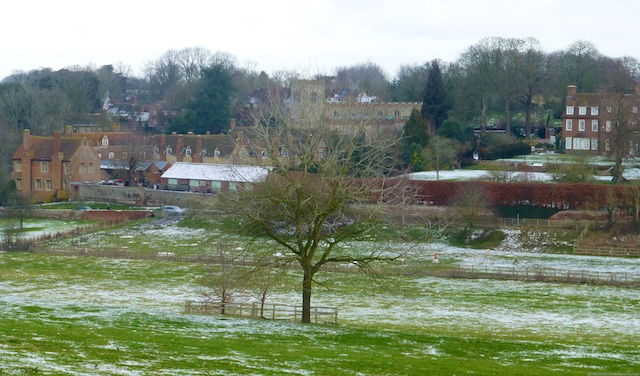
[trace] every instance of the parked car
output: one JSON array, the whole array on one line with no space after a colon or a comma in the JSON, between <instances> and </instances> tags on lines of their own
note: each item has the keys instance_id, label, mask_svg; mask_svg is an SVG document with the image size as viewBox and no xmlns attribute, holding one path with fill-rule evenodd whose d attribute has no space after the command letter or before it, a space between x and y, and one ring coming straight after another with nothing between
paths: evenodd
<instances>
[{"instance_id":1,"label":"parked car","mask_svg":"<svg viewBox=\"0 0 640 376\"><path fill-rule=\"evenodd\" d=\"M163 208L163 214L168 215L184 215L186 212L186 210L178 206L172 205L165 205Z\"/></svg>"},{"instance_id":2,"label":"parked car","mask_svg":"<svg viewBox=\"0 0 640 376\"><path fill-rule=\"evenodd\" d=\"M83 211L92 210L92 208L88 206L79 206L74 209L76 210L81 210Z\"/></svg>"}]
</instances>

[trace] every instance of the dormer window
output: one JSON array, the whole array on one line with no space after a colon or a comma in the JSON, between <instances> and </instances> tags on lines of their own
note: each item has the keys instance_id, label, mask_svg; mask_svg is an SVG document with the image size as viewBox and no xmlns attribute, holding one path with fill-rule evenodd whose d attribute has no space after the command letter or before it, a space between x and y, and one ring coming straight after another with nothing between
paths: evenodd
<instances>
[{"instance_id":1,"label":"dormer window","mask_svg":"<svg viewBox=\"0 0 640 376\"><path fill-rule=\"evenodd\" d=\"M172 153L172 148L170 146L166 146L165 149L165 155L171 155Z\"/></svg>"},{"instance_id":2,"label":"dormer window","mask_svg":"<svg viewBox=\"0 0 640 376\"><path fill-rule=\"evenodd\" d=\"M599 108L597 107L591 107L591 115L598 115L599 113Z\"/></svg>"},{"instance_id":3,"label":"dormer window","mask_svg":"<svg viewBox=\"0 0 640 376\"><path fill-rule=\"evenodd\" d=\"M155 155L159 154L159 147L156 145L154 145L153 152L153 154L157 154Z\"/></svg>"},{"instance_id":4,"label":"dormer window","mask_svg":"<svg viewBox=\"0 0 640 376\"><path fill-rule=\"evenodd\" d=\"M107 136L105 135L102 139L102 146L108 146L109 144L109 140Z\"/></svg>"},{"instance_id":5,"label":"dormer window","mask_svg":"<svg viewBox=\"0 0 640 376\"><path fill-rule=\"evenodd\" d=\"M214 152L214 157L216 157L216 158L220 157L220 153L221 154L219 149L216 148Z\"/></svg>"},{"instance_id":6,"label":"dormer window","mask_svg":"<svg viewBox=\"0 0 640 376\"><path fill-rule=\"evenodd\" d=\"M192 152L191 148L189 147L191 146L187 146L185 150L185 155L187 156L191 156Z\"/></svg>"},{"instance_id":7,"label":"dormer window","mask_svg":"<svg viewBox=\"0 0 640 376\"><path fill-rule=\"evenodd\" d=\"M586 115L586 106L580 106L579 109L579 115Z\"/></svg>"},{"instance_id":8,"label":"dormer window","mask_svg":"<svg viewBox=\"0 0 640 376\"><path fill-rule=\"evenodd\" d=\"M569 115L573 115L574 113L574 107L572 106L567 106L566 109L566 114Z\"/></svg>"}]
</instances>

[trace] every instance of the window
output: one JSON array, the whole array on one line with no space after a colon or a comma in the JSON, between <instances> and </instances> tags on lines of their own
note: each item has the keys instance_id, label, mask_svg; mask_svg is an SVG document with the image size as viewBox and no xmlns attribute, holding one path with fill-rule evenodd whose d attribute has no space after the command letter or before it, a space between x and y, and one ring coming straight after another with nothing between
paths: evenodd
<instances>
[{"instance_id":1,"label":"window","mask_svg":"<svg viewBox=\"0 0 640 376\"><path fill-rule=\"evenodd\" d=\"M165 154L167 155L171 155L172 151L172 148L170 146L166 146L165 149Z\"/></svg>"},{"instance_id":2,"label":"window","mask_svg":"<svg viewBox=\"0 0 640 376\"><path fill-rule=\"evenodd\" d=\"M587 107L585 106L580 106L579 109L579 115L586 115L587 110L586 112Z\"/></svg>"},{"instance_id":3,"label":"window","mask_svg":"<svg viewBox=\"0 0 640 376\"><path fill-rule=\"evenodd\" d=\"M630 154L636 154L638 151L638 142L636 142L632 140L631 142L630 140Z\"/></svg>"},{"instance_id":4,"label":"window","mask_svg":"<svg viewBox=\"0 0 640 376\"><path fill-rule=\"evenodd\" d=\"M609 120L606 121L605 130L607 132L611 132L612 126L612 122Z\"/></svg>"},{"instance_id":5,"label":"window","mask_svg":"<svg viewBox=\"0 0 640 376\"><path fill-rule=\"evenodd\" d=\"M591 150L598 150L598 139L596 138L591 138Z\"/></svg>"},{"instance_id":6,"label":"window","mask_svg":"<svg viewBox=\"0 0 640 376\"><path fill-rule=\"evenodd\" d=\"M84 174L86 171L86 165L83 163L82 162L79 166L79 172L80 174Z\"/></svg>"},{"instance_id":7,"label":"window","mask_svg":"<svg viewBox=\"0 0 640 376\"><path fill-rule=\"evenodd\" d=\"M591 107L591 115L598 115L599 113L599 108L597 107Z\"/></svg>"},{"instance_id":8,"label":"window","mask_svg":"<svg viewBox=\"0 0 640 376\"><path fill-rule=\"evenodd\" d=\"M579 131L585 131L586 125L586 121L584 119L580 119L579 122Z\"/></svg>"},{"instance_id":9,"label":"window","mask_svg":"<svg viewBox=\"0 0 640 376\"><path fill-rule=\"evenodd\" d=\"M220 158L220 153L219 149L216 148L214 151L214 157L218 158L219 156Z\"/></svg>"},{"instance_id":10,"label":"window","mask_svg":"<svg viewBox=\"0 0 640 376\"><path fill-rule=\"evenodd\" d=\"M155 154L159 154L159 147L156 145L154 145L153 152Z\"/></svg>"},{"instance_id":11,"label":"window","mask_svg":"<svg viewBox=\"0 0 640 376\"><path fill-rule=\"evenodd\" d=\"M639 107L635 106L633 107L632 108L632 113L637 114L638 112L638 108Z\"/></svg>"},{"instance_id":12,"label":"window","mask_svg":"<svg viewBox=\"0 0 640 376\"><path fill-rule=\"evenodd\" d=\"M14 160L14 171L19 172L21 172L21 162L20 160L16 160L15 162Z\"/></svg>"},{"instance_id":13,"label":"window","mask_svg":"<svg viewBox=\"0 0 640 376\"><path fill-rule=\"evenodd\" d=\"M102 145L104 146L108 146L109 144L109 140L107 136L104 136L102 139Z\"/></svg>"},{"instance_id":14,"label":"window","mask_svg":"<svg viewBox=\"0 0 640 376\"><path fill-rule=\"evenodd\" d=\"M339 118L339 112L336 110L335 109L333 114L334 118Z\"/></svg>"},{"instance_id":15,"label":"window","mask_svg":"<svg viewBox=\"0 0 640 376\"><path fill-rule=\"evenodd\" d=\"M191 148L189 147L191 146L187 146L185 150L185 155L187 156L191 156L192 152Z\"/></svg>"},{"instance_id":16,"label":"window","mask_svg":"<svg viewBox=\"0 0 640 376\"><path fill-rule=\"evenodd\" d=\"M114 152L109 152L108 154L108 158L110 159L114 159L115 157L115 156Z\"/></svg>"},{"instance_id":17,"label":"window","mask_svg":"<svg viewBox=\"0 0 640 376\"><path fill-rule=\"evenodd\" d=\"M611 113L612 111L612 110L611 106L607 106L606 109L607 113Z\"/></svg>"},{"instance_id":18,"label":"window","mask_svg":"<svg viewBox=\"0 0 640 376\"><path fill-rule=\"evenodd\" d=\"M70 167L69 162L63 162L63 172L68 175L70 172Z\"/></svg>"},{"instance_id":19,"label":"window","mask_svg":"<svg viewBox=\"0 0 640 376\"><path fill-rule=\"evenodd\" d=\"M40 165L41 172L48 172L49 168L49 164L48 161L42 161L41 160Z\"/></svg>"},{"instance_id":20,"label":"window","mask_svg":"<svg viewBox=\"0 0 640 376\"><path fill-rule=\"evenodd\" d=\"M591 139L589 138L577 138L577 137L573 139L573 149L576 150L590 150L591 146Z\"/></svg>"},{"instance_id":21,"label":"window","mask_svg":"<svg viewBox=\"0 0 640 376\"><path fill-rule=\"evenodd\" d=\"M16 189L21 190L22 186L22 179L18 178L16 180L15 178Z\"/></svg>"},{"instance_id":22,"label":"window","mask_svg":"<svg viewBox=\"0 0 640 376\"><path fill-rule=\"evenodd\" d=\"M128 158L128 153L126 152L122 152L121 154L121 158L124 159Z\"/></svg>"},{"instance_id":23,"label":"window","mask_svg":"<svg viewBox=\"0 0 640 376\"><path fill-rule=\"evenodd\" d=\"M36 179L35 182L35 189L38 190L42 190L43 186L42 184L42 180L40 179Z\"/></svg>"},{"instance_id":24,"label":"window","mask_svg":"<svg viewBox=\"0 0 640 376\"><path fill-rule=\"evenodd\" d=\"M566 137L565 146L566 149L568 150L572 149L572 137Z\"/></svg>"},{"instance_id":25,"label":"window","mask_svg":"<svg viewBox=\"0 0 640 376\"><path fill-rule=\"evenodd\" d=\"M398 110L394 110L394 116L396 117L400 116L400 111Z\"/></svg>"},{"instance_id":26,"label":"window","mask_svg":"<svg viewBox=\"0 0 640 376\"><path fill-rule=\"evenodd\" d=\"M312 92L314 93L311 93L311 95L310 99L312 103L316 103L317 102L317 98L318 94L316 92Z\"/></svg>"},{"instance_id":27,"label":"window","mask_svg":"<svg viewBox=\"0 0 640 376\"><path fill-rule=\"evenodd\" d=\"M572 131L572 119L566 119L566 131Z\"/></svg>"},{"instance_id":28,"label":"window","mask_svg":"<svg viewBox=\"0 0 640 376\"><path fill-rule=\"evenodd\" d=\"M567 106L566 109L566 114L569 115L573 115L574 113L574 107L572 106Z\"/></svg>"},{"instance_id":29,"label":"window","mask_svg":"<svg viewBox=\"0 0 640 376\"><path fill-rule=\"evenodd\" d=\"M68 190L69 185L68 181L64 180L66 181L63 181L63 190Z\"/></svg>"},{"instance_id":30,"label":"window","mask_svg":"<svg viewBox=\"0 0 640 376\"><path fill-rule=\"evenodd\" d=\"M45 182L45 189L49 191L53 190L52 189L52 183L51 179L46 179Z\"/></svg>"},{"instance_id":31,"label":"window","mask_svg":"<svg viewBox=\"0 0 640 376\"><path fill-rule=\"evenodd\" d=\"M611 149L611 140L609 139L605 139L605 149L606 151L610 151Z\"/></svg>"},{"instance_id":32,"label":"window","mask_svg":"<svg viewBox=\"0 0 640 376\"><path fill-rule=\"evenodd\" d=\"M592 124L591 129L593 132L597 132L598 130L598 120L592 120Z\"/></svg>"},{"instance_id":33,"label":"window","mask_svg":"<svg viewBox=\"0 0 640 376\"><path fill-rule=\"evenodd\" d=\"M88 173L92 174L93 172L94 174L94 165L93 163L89 163L88 166Z\"/></svg>"}]
</instances>

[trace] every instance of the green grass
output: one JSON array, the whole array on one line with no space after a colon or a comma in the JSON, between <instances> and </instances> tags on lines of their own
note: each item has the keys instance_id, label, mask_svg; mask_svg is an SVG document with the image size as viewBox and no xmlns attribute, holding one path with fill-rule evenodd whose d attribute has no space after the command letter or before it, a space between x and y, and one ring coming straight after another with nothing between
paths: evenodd
<instances>
[{"instance_id":1,"label":"green grass","mask_svg":"<svg viewBox=\"0 0 640 376\"><path fill-rule=\"evenodd\" d=\"M416 275L380 275L376 282L359 273L321 273L314 289L314 304L339 307L339 325L303 325L294 323L182 314L184 300L200 298L204 288L195 281L212 269L200 264L157 260L105 258L0 252L0 374L128 374L377 375L451 375L455 374L502 375L580 375L603 373L634 374L640 364L640 350L637 342L640 299L636 290L612 287L483 280L459 280L425 277L419 271L428 268L445 268L457 261L443 258L439 264L430 263L432 252L410 261ZM167 232L149 222L129 223L88 238L58 241L70 253L83 242L101 249L123 248L130 256L151 255L163 250L185 255L214 252L217 241L237 246L246 245L247 238L229 231L239 224L232 218L185 218L174 232ZM288 284L274 292L271 303L298 304L299 270L290 270ZM367 251L377 244L385 246L394 240L392 228L381 227L376 235L349 245ZM407 240L431 236L431 231L411 227L396 238L399 247ZM268 243L262 240L255 247L266 247ZM399 267L383 266L382 271Z\"/></svg>"}]
</instances>

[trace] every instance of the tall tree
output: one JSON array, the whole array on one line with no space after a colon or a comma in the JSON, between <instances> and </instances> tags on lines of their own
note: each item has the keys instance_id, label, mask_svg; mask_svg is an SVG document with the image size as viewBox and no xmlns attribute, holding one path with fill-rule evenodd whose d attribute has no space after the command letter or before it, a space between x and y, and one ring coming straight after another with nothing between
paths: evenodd
<instances>
[{"instance_id":1,"label":"tall tree","mask_svg":"<svg viewBox=\"0 0 640 376\"><path fill-rule=\"evenodd\" d=\"M190 131L201 134L208 132L213 133L220 133L228 130L230 120L235 98L235 89L232 82L231 72L222 64L214 64L204 69L192 102L187 106L189 111L185 111L182 117L178 117L171 125L169 130L181 133L186 133ZM195 113L195 122L191 121Z\"/></svg>"},{"instance_id":2,"label":"tall tree","mask_svg":"<svg viewBox=\"0 0 640 376\"><path fill-rule=\"evenodd\" d=\"M448 115L448 112L451 106L446 93L442 77L440 65L436 59L431 64L426 86L424 92L421 112L423 117L429 125L429 133L434 134Z\"/></svg>"},{"instance_id":3,"label":"tall tree","mask_svg":"<svg viewBox=\"0 0 640 376\"><path fill-rule=\"evenodd\" d=\"M424 167L424 159L422 155L422 151L429 141L428 125L418 109L413 109L409 118L405 124L403 130L403 157L406 164L412 167L413 171L421 171Z\"/></svg>"},{"instance_id":4,"label":"tall tree","mask_svg":"<svg viewBox=\"0 0 640 376\"><path fill-rule=\"evenodd\" d=\"M359 132L340 133L332 129L324 117L324 111L317 111L316 107L325 101L306 101L304 95L297 95L298 107L310 106L311 109L300 109L299 113L306 116L292 118L289 113L280 113L281 105L273 103L272 112L264 111L270 117L278 116L276 126L263 126L266 122L257 120L252 137L258 150L275 170L264 183L223 199L224 206L229 212L242 217L243 230L254 235L266 236L282 247L302 271L302 322L309 323L311 316L311 296L314 277L326 265L332 263L352 263L366 271L373 261L387 260L396 256L383 253L376 249L366 253L357 253L343 243L348 240L360 237L370 231L378 213L369 205L363 205L381 194L382 180L370 179L382 175L388 165L386 155L389 148L389 138L378 140L368 140L364 146ZM295 89L299 94L316 89L304 89L305 82L300 82ZM353 179L354 173L368 178Z\"/></svg>"}]
</instances>

